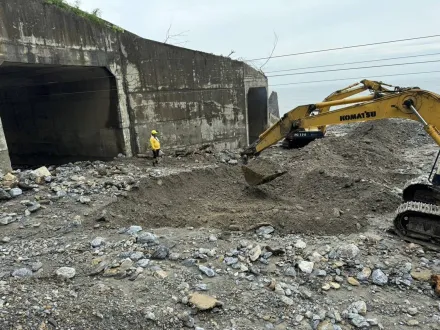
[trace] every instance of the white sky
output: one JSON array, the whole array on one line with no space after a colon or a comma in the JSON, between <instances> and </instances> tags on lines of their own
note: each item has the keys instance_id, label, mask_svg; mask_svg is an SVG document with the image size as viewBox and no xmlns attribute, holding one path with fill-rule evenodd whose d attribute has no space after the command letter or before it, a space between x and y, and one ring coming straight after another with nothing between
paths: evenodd
<instances>
[{"instance_id":1,"label":"white sky","mask_svg":"<svg viewBox=\"0 0 440 330\"><path fill-rule=\"evenodd\" d=\"M170 43L215 54L228 55L231 50L235 52L231 57L250 59L268 56L272 49L275 31L278 37L278 42L274 55L293 53L321 49L440 34L439 24L440 0L420 0L416 2L409 0L372 0L368 1L354 0L276 0L272 1L250 0L212 0L208 1L182 0L82 0L81 8L87 10L101 8L103 18L129 31L148 39L164 41L168 28L172 23L171 34L185 32L183 36L171 40ZM329 79L358 78L353 80L269 87L278 92L280 112L283 113L301 104L318 102L334 91L364 78L379 80L401 86L416 86L440 93L440 72L436 73L381 78L382 75L432 71L440 71L440 55L344 66L353 67L435 60L439 62L391 67L275 77L269 77L269 85ZM264 72L302 67L421 54L440 53L440 37L424 40L330 52L272 59L264 68ZM309 71L343 68L333 67L308 70ZM261 65L264 61L254 63Z\"/></svg>"}]
</instances>

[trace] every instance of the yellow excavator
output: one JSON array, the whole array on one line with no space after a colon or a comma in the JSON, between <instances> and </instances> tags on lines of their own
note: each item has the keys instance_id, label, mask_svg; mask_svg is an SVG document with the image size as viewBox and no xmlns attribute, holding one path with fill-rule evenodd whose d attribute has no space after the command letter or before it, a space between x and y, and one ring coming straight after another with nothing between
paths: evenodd
<instances>
[{"instance_id":1,"label":"yellow excavator","mask_svg":"<svg viewBox=\"0 0 440 330\"><path fill-rule=\"evenodd\" d=\"M396 87L376 81L364 80L337 91L328 96L323 102L299 106L288 112L277 122L261 134L257 140L246 148L241 154L243 164L242 168L245 179L249 185L254 186L270 182L288 171L278 171L274 173L259 173L253 169L248 164L249 159L257 157L262 151L285 139L290 146L301 147L314 140L325 136L327 126L331 125L346 124L392 118L408 119L421 122L429 135L440 147L440 95L417 87ZM437 164L440 155L439 151L427 180L411 182L405 186L402 194L403 200L402 204L397 208L393 223L396 234L406 241L413 242L435 250L440 250L440 168ZM371 95L351 97L368 90ZM337 110L330 110L331 107L347 105Z\"/></svg>"}]
</instances>

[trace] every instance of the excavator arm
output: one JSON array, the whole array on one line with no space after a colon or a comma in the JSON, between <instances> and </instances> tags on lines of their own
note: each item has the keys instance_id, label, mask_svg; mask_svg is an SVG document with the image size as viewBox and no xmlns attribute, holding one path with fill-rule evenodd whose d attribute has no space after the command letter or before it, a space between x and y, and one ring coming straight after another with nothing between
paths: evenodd
<instances>
[{"instance_id":1,"label":"excavator arm","mask_svg":"<svg viewBox=\"0 0 440 330\"><path fill-rule=\"evenodd\" d=\"M283 139L288 133L295 132L300 135L309 133L303 132L313 127L322 130L330 125L369 121L388 118L402 118L421 121L429 135L440 145L440 135L438 129L440 125L440 95L416 88L397 88L393 90L384 89L379 85L374 86L364 85L364 87L357 88L353 94L369 89L373 91L372 95L356 97L345 97L351 93L346 91L340 100L335 93L329 96L326 101L314 104L299 106L285 114L280 120L260 135L259 139L242 152L244 160L248 157L257 156L264 150ZM331 106L349 105L345 108L329 112ZM319 115L310 115L315 111L319 111Z\"/></svg>"},{"instance_id":2,"label":"excavator arm","mask_svg":"<svg viewBox=\"0 0 440 330\"><path fill-rule=\"evenodd\" d=\"M421 122L427 132L436 144L440 146L440 95L435 93L417 88L401 88L397 87L392 90L383 88L382 84L376 85L367 85L365 80L363 86L357 87L353 85L342 91L333 93L323 102L310 105L302 105L288 112L275 124L260 135L258 140L241 153L246 163L249 156L256 156L285 137L287 133L309 134L306 130L319 131L325 130L327 126L371 121L390 118L402 118ZM437 157L428 179L420 182L413 182L406 186L403 192L403 203L397 208L393 222L395 233L404 240L416 243L440 252L440 165L431 182L432 174L439 158L440 152ZM285 173L281 172L265 175L255 172L247 166L242 166L247 183L256 185L268 182ZM373 93L367 96L349 97L367 89ZM331 106L347 105L346 107L336 110L330 111ZM311 114L318 111L317 115Z\"/></svg>"}]
</instances>

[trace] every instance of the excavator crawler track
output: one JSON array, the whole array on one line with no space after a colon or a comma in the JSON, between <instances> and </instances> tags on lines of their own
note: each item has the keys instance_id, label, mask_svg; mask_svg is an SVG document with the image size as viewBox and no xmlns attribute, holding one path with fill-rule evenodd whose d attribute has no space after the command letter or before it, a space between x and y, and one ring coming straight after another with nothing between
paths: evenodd
<instances>
[{"instance_id":1,"label":"excavator crawler track","mask_svg":"<svg viewBox=\"0 0 440 330\"><path fill-rule=\"evenodd\" d=\"M394 220L394 228L397 235L404 240L421 245L436 251L440 251L440 206L419 202L405 202L399 206L396 212Z\"/></svg>"}]
</instances>

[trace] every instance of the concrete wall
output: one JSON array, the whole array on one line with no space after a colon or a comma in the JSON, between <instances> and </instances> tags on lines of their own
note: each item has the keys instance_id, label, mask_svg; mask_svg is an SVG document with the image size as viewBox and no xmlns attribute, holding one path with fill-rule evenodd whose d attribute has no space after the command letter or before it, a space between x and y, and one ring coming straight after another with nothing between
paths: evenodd
<instances>
[{"instance_id":1,"label":"concrete wall","mask_svg":"<svg viewBox=\"0 0 440 330\"><path fill-rule=\"evenodd\" d=\"M267 79L261 74L239 61L147 40L127 32L117 32L103 25L78 16L71 12L44 3L44 0L0 0L0 61L57 65L106 67L115 77L117 93L119 97L116 106L119 125L115 128L122 137L122 151L129 156L136 153L147 151L150 129L159 129L164 149L213 143L220 148L244 147L249 141L247 94L250 87L267 87Z\"/></svg>"}]
</instances>

